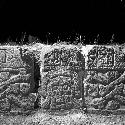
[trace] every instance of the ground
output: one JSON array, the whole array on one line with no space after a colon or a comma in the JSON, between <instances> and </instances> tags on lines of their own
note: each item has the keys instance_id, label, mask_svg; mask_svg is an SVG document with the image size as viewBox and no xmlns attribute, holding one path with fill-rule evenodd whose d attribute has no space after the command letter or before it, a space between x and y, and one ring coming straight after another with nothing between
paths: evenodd
<instances>
[{"instance_id":1,"label":"ground","mask_svg":"<svg viewBox=\"0 0 125 125\"><path fill-rule=\"evenodd\" d=\"M97 113L99 114L94 114L90 113L90 112L85 114L83 111L73 110L69 113L60 115L58 114L50 114L46 112L40 110L36 112L36 113L29 116L9 116L3 116L1 115L0 121L0 125L16 125L14 124L19 125L17 124L22 125L124 125L125 123L125 115L121 114L116 115L104 115Z\"/></svg>"}]
</instances>

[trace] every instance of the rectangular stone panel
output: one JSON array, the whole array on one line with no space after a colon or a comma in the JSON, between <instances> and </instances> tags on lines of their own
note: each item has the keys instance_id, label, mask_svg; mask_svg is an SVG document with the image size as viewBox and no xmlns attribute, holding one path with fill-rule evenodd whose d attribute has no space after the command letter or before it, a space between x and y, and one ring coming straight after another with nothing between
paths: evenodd
<instances>
[{"instance_id":1,"label":"rectangular stone panel","mask_svg":"<svg viewBox=\"0 0 125 125\"><path fill-rule=\"evenodd\" d=\"M48 80L44 83L43 81L42 85L42 88L45 88L44 86L46 86L46 92L47 94L45 95L47 99L49 98L51 99L46 101L49 101L44 104L47 104L49 108L49 104L50 106L50 111L51 109L51 105L54 109L55 106L55 111L56 111L56 105L58 105L57 107L58 107L57 109L58 110L61 104L66 105L62 107L64 107L67 108L63 110L69 110L76 106L77 107L76 105L81 105L81 104L77 104L83 99L82 96L83 92L82 89L83 85L82 84L82 80L80 80L83 76L81 75L80 77L79 72L82 72L85 68L85 62L84 57L77 49L73 48L72 49L63 47L61 48L60 46L60 48L52 50L52 52L46 53L44 57L45 59L44 63L45 63L43 71L43 73L46 72L45 77L47 77ZM55 102L50 100L53 99L49 97L55 96L54 97ZM66 102L64 104L62 101L62 100ZM46 66L50 67L46 69ZM57 58L58 56L58 60ZM65 62L65 66L64 64ZM54 64L54 68L53 66ZM82 101L80 102L82 103ZM71 108L70 106L71 104ZM47 107L46 105L45 107Z\"/></svg>"},{"instance_id":2,"label":"rectangular stone panel","mask_svg":"<svg viewBox=\"0 0 125 125\"><path fill-rule=\"evenodd\" d=\"M125 80L125 62L124 58L125 54L119 50L118 52L118 48L116 52L116 49L114 47L110 46L102 45L104 46L98 46L95 52L95 49L91 49L87 56L88 56L88 60L87 65L88 63L88 67L86 70L87 75L85 80L83 81L84 87L84 92L85 104L87 105L88 111L89 109L98 110L103 110L107 111L107 110L111 111L116 110L120 110L124 105L123 101L122 100L124 99L124 95L123 91ZM96 65L96 66L90 65L90 63Z\"/></svg>"}]
</instances>

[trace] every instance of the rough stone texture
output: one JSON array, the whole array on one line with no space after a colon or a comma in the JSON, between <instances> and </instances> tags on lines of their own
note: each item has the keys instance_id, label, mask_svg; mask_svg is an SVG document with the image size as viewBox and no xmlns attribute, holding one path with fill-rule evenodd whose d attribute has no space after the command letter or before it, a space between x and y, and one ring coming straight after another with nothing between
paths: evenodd
<instances>
[{"instance_id":1,"label":"rough stone texture","mask_svg":"<svg viewBox=\"0 0 125 125\"><path fill-rule=\"evenodd\" d=\"M0 72L0 82L2 82L9 79L10 77L9 72Z\"/></svg>"},{"instance_id":2,"label":"rough stone texture","mask_svg":"<svg viewBox=\"0 0 125 125\"><path fill-rule=\"evenodd\" d=\"M24 107L23 108L27 107L27 110L34 106L33 105L36 99L35 100L34 95L30 96L28 95L30 94L31 80L32 80L30 76L31 75L29 71L26 70L28 69L26 66L25 60L22 60L20 50L19 48L15 48L11 47L5 48L3 47L1 51L0 49L0 59L1 57L0 64L0 99L1 105L0 107L4 106L3 107L2 109L0 108L0 112L3 111L11 111L11 104L13 108L14 106L19 108L21 104L24 105L20 108ZM25 87L20 83L25 83L30 84L29 86L25 86ZM27 103L23 103L24 101L25 100L27 100ZM27 98L23 99L24 97L25 96ZM24 92L25 94L23 96ZM24 64L25 62L25 66ZM31 68L30 66L29 68ZM27 76L28 74L28 78ZM29 79L30 77L30 81Z\"/></svg>"},{"instance_id":3,"label":"rough stone texture","mask_svg":"<svg viewBox=\"0 0 125 125\"><path fill-rule=\"evenodd\" d=\"M16 84L12 84L9 86L7 94L13 93L14 94L19 94L20 90L20 84L18 83L14 83Z\"/></svg>"},{"instance_id":4,"label":"rough stone texture","mask_svg":"<svg viewBox=\"0 0 125 125\"><path fill-rule=\"evenodd\" d=\"M11 47L7 49L6 52L6 67L18 68L16 67L20 68L18 67L23 67L23 62L22 62L19 49L17 48L15 48Z\"/></svg>"},{"instance_id":5,"label":"rough stone texture","mask_svg":"<svg viewBox=\"0 0 125 125\"><path fill-rule=\"evenodd\" d=\"M6 54L5 50L0 50L0 64L7 62L6 61Z\"/></svg>"},{"instance_id":6,"label":"rough stone texture","mask_svg":"<svg viewBox=\"0 0 125 125\"><path fill-rule=\"evenodd\" d=\"M106 88L104 85L99 85L99 95L102 96L105 94Z\"/></svg>"},{"instance_id":7,"label":"rough stone texture","mask_svg":"<svg viewBox=\"0 0 125 125\"><path fill-rule=\"evenodd\" d=\"M123 90L123 94L125 97L125 84Z\"/></svg>"},{"instance_id":8,"label":"rough stone texture","mask_svg":"<svg viewBox=\"0 0 125 125\"><path fill-rule=\"evenodd\" d=\"M41 106L44 108L46 107L51 110L68 110L73 108L74 107L78 107L82 106L82 97L82 81L81 81L78 79L79 77L78 73L84 69L84 60L82 56L77 49L70 49L62 48L60 49L55 49L52 51L46 54L45 53L44 59L45 59L44 63L44 67L43 71L47 73L44 78L42 82L41 88L39 92L39 94L45 98L43 102L41 102Z\"/></svg>"},{"instance_id":9,"label":"rough stone texture","mask_svg":"<svg viewBox=\"0 0 125 125\"><path fill-rule=\"evenodd\" d=\"M30 89L30 84L28 83L20 83L20 92L25 95L26 94L27 94Z\"/></svg>"},{"instance_id":10,"label":"rough stone texture","mask_svg":"<svg viewBox=\"0 0 125 125\"><path fill-rule=\"evenodd\" d=\"M119 102L115 101L116 100L113 100L109 101L106 107L107 110L115 110L120 108L120 106Z\"/></svg>"},{"instance_id":11,"label":"rough stone texture","mask_svg":"<svg viewBox=\"0 0 125 125\"><path fill-rule=\"evenodd\" d=\"M85 89L86 88L87 88L86 86L92 86L94 87L90 90L94 90L95 87L92 85L94 84L98 85L99 89L98 88L99 94L99 96L91 98L91 94L85 94L85 99L87 103L86 103L88 107L93 107L97 109L109 109L107 108L108 106L110 110L121 108L120 107L119 105L124 105L124 83L125 79L124 66L124 54L120 55L114 51L113 46L112 48L104 46L97 46L99 47L94 47L88 54L88 62L87 60L88 67L87 71L89 77L87 77L86 82L88 85L85 84ZM119 104L116 104L116 102L110 101L110 102L108 101L113 99L112 98L119 102ZM88 88L88 91L84 93L89 93L91 92ZM116 106L116 108L113 108L113 105ZM91 99L88 101L86 100Z\"/></svg>"},{"instance_id":12,"label":"rough stone texture","mask_svg":"<svg viewBox=\"0 0 125 125\"><path fill-rule=\"evenodd\" d=\"M87 89L88 93L88 96L97 97L98 97L99 93L98 95L99 89L98 84L90 84L88 87L88 91Z\"/></svg>"},{"instance_id":13,"label":"rough stone texture","mask_svg":"<svg viewBox=\"0 0 125 125\"><path fill-rule=\"evenodd\" d=\"M4 98L0 100L0 110L2 111L6 111L10 110L10 103L8 99L6 98Z\"/></svg>"}]
</instances>

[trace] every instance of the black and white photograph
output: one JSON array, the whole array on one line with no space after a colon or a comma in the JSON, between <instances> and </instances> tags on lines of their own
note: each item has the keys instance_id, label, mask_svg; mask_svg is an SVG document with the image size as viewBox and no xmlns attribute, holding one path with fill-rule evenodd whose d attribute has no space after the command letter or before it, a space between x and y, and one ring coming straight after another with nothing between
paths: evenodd
<instances>
[{"instance_id":1,"label":"black and white photograph","mask_svg":"<svg viewBox=\"0 0 125 125\"><path fill-rule=\"evenodd\" d=\"M0 125L125 125L125 31L125 4L124 0L89 0L80 2L76 1L67 2L63 1L42 1L0 0Z\"/></svg>"}]
</instances>

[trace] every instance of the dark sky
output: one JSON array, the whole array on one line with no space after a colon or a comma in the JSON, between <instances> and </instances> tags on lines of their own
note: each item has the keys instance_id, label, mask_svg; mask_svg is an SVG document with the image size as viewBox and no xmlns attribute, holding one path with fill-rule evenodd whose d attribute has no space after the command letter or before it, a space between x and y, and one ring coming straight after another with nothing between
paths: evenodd
<instances>
[{"instance_id":1,"label":"dark sky","mask_svg":"<svg viewBox=\"0 0 125 125\"><path fill-rule=\"evenodd\" d=\"M33 9L34 7L34 11L36 10L40 10L45 12L50 10L55 12L57 12L53 10L58 10L59 13L62 10L63 11L67 10L65 11L76 10L74 11L81 10L85 10L92 11L96 10L99 11L97 10L104 11L120 11L120 8L122 8L123 10L124 6L123 8L124 3L119 0L85 0L81 2L80 1L78 2L74 1L70 2L64 2L66 1L60 2L62 1L58 2L57 1L53 2L55 1L52 2L47 0L43 2L39 1L21 0L16 1L18 0L0 0L0 8L4 9L6 6L9 10L11 7L11 11L12 9L16 10L15 9L19 11L21 8L22 12L24 10Z\"/></svg>"},{"instance_id":2,"label":"dark sky","mask_svg":"<svg viewBox=\"0 0 125 125\"><path fill-rule=\"evenodd\" d=\"M7 0L0 0L0 9L8 8L7 7L8 5Z\"/></svg>"},{"instance_id":3,"label":"dark sky","mask_svg":"<svg viewBox=\"0 0 125 125\"><path fill-rule=\"evenodd\" d=\"M9 30L13 29L23 31L33 31L37 30L48 31L58 31L62 29L64 32L68 29L77 30L82 29L91 31L91 29L95 30L97 29L101 30L103 28L108 30L109 26L112 31L112 28L120 30L122 27L124 30L123 25L125 28L125 14L123 5L121 4L121 0L89 0L75 1L68 1L70 2L62 1L51 1L45 0L41 2L41 0L40 1L36 0L37 1L25 0L0 0L0 30Z\"/></svg>"}]
</instances>

